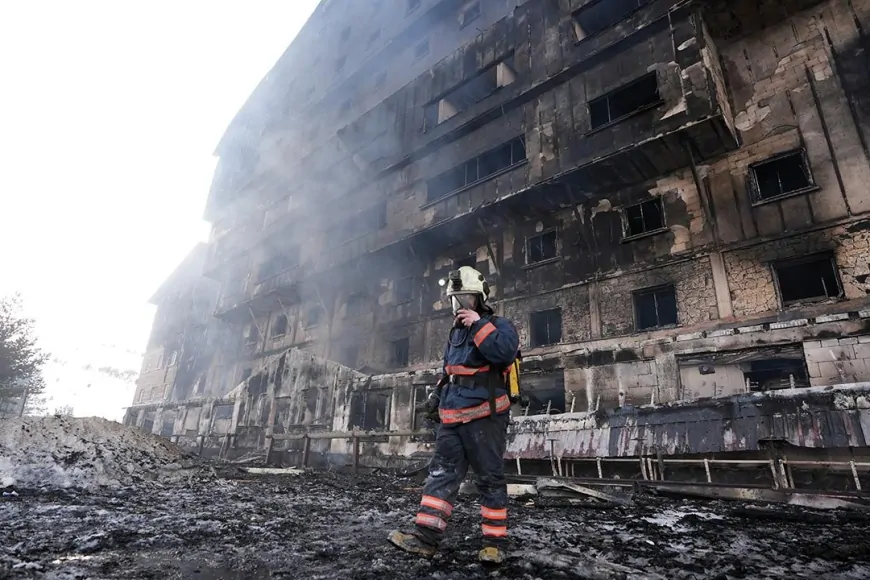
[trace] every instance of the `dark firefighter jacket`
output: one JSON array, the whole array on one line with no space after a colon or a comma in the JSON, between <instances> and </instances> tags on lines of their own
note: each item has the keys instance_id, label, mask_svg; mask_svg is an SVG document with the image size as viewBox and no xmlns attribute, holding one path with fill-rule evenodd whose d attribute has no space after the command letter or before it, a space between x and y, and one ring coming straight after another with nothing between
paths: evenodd
<instances>
[{"instance_id":1,"label":"dark firefighter jacket","mask_svg":"<svg viewBox=\"0 0 870 580\"><path fill-rule=\"evenodd\" d=\"M442 424L461 423L490 415L489 392L487 385L487 372L503 373L514 360L518 352L519 340L515 327L505 318L484 315L469 328L452 328L444 356L444 372L449 375L471 378L474 384L462 384L448 383L442 391L439 409L439 413ZM511 408L503 382L499 381L495 394L497 413L501 414Z\"/></svg>"}]
</instances>

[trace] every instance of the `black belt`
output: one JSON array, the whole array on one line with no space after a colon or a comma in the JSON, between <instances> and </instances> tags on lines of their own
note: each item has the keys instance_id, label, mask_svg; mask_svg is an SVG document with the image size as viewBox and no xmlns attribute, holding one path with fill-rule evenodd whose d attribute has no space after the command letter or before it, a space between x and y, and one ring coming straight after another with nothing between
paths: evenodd
<instances>
[{"instance_id":1,"label":"black belt","mask_svg":"<svg viewBox=\"0 0 870 580\"><path fill-rule=\"evenodd\" d=\"M474 377L466 376L454 375L450 375L450 383L461 386L473 387L479 385L480 381L475 381Z\"/></svg>"}]
</instances>

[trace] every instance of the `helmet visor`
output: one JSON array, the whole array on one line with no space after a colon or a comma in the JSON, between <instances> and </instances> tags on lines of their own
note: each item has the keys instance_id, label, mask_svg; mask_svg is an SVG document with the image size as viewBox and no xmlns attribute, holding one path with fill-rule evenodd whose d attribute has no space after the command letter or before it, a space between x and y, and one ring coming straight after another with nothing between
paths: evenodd
<instances>
[{"instance_id":1,"label":"helmet visor","mask_svg":"<svg viewBox=\"0 0 870 580\"><path fill-rule=\"evenodd\" d=\"M476 294L460 294L451 296L451 303L453 314L456 315L458 311L463 309L472 310L476 307Z\"/></svg>"}]
</instances>

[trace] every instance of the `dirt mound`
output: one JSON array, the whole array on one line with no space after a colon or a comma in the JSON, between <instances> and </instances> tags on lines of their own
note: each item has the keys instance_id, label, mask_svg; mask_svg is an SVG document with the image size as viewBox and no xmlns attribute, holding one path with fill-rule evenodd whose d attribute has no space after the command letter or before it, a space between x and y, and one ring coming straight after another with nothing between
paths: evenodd
<instances>
[{"instance_id":1,"label":"dirt mound","mask_svg":"<svg viewBox=\"0 0 870 580\"><path fill-rule=\"evenodd\" d=\"M164 439L118 423L99 418L41 417L0 421L0 486L83 488L98 486L118 486L178 474L182 467L189 467L184 451Z\"/></svg>"}]
</instances>

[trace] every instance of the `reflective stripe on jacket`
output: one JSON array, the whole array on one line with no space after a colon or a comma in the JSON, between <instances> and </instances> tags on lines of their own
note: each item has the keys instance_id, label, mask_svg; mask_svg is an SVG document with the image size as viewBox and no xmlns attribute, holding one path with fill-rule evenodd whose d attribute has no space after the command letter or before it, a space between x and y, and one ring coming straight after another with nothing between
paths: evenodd
<instances>
[{"instance_id":1,"label":"reflective stripe on jacket","mask_svg":"<svg viewBox=\"0 0 870 580\"><path fill-rule=\"evenodd\" d=\"M474 385L460 385L448 382L442 392L439 412L443 423L465 422L474 418L486 417L490 414L487 382L489 373L493 367L503 368L509 366L513 361L518 351L518 335L515 328L507 319L485 315L469 328L452 328L445 352L444 363L444 373L451 375L474 377ZM503 383L499 382L499 386L496 390L497 413L505 412L511 407ZM452 412L454 411L468 411L463 416Z\"/></svg>"}]
</instances>

